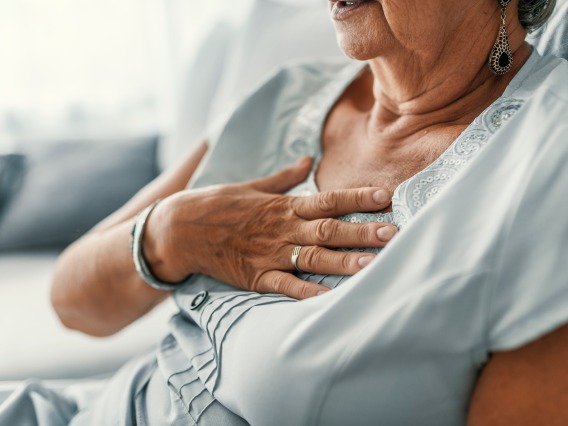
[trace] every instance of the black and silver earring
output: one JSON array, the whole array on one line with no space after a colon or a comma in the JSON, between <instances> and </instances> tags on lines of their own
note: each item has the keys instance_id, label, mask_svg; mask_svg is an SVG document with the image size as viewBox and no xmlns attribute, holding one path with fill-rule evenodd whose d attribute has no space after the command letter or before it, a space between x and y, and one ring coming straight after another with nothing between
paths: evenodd
<instances>
[{"instance_id":1,"label":"black and silver earring","mask_svg":"<svg viewBox=\"0 0 568 426\"><path fill-rule=\"evenodd\" d=\"M489 67L492 72L497 75L502 75L508 72L512 68L513 62L513 56L509 42L506 25L506 9L511 0L497 0L501 7L501 23L499 32L495 43L492 49L489 59Z\"/></svg>"}]
</instances>

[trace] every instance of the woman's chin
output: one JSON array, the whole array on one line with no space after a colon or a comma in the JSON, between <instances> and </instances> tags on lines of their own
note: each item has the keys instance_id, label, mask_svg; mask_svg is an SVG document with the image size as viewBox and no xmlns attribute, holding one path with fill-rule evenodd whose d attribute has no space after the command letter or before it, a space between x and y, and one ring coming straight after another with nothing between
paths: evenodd
<instances>
[{"instance_id":1,"label":"woman's chin","mask_svg":"<svg viewBox=\"0 0 568 426\"><path fill-rule=\"evenodd\" d=\"M356 18L343 21L335 21L334 24L340 49L350 58L363 61L372 59L382 55L390 45L394 45L394 41L391 35L387 24L379 9L371 7L368 12Z\"/></svg>"},{"instance_id":2,"label":"woman's chin","mask_svg":"<svg viewBox=\"0 0 568 426\"><path fill-rule=\"evenodd\" d=\"M348 57L355 60L364 61L372 59L380 56L379 49L375 47L371 47L367 45L360 39L355 40L351 37L346 37L340 34L339 33L337 37L339 46L343 53Z\"/></svg>"}]
</instances>

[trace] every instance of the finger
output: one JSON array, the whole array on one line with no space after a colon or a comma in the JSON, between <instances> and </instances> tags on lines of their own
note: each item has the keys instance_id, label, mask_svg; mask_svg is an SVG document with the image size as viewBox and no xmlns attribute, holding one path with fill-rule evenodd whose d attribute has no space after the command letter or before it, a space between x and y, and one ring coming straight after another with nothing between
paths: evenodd
<instances>
[{"instance_id":1,"label":"finger","mask_svg":"<svg viewBox=\"0 0 568 426\"><path fill-rule=\"evenodd\" d=\"M320 295L330 290L324 286L302 280L290 273L278 271L269 271L260 276L258 287L260 293L271 293L282 294L297 299L304 299Z\"/></svg>"},{"instance_id":2,"label":"finger","mask_svg":"<svg viewBox=\"0 0 568 426\"><path fill-rule=\"evenodd\" d=\"M360 248L381 247L387 244L396 234L398 230L396 226L387 223L377 222L361 224L346 222L340 220L327 218L305 222L299 225L294 236L294 243L305 246L309 246L313 245L318 246L342 248Z\"/></svg>"},{"instance_id":3,"label":"finger","mask_svg":"<svg viewBox=\"0 0 568 426\"><path fill-rule=\"evenodd\" d=\"M368 188L347 189L324 192L306 197L297 197L292 200L292 205L297 215L306 219L317 219L327 217L335 217L355 212L365 212L380 211L391 205L391 195L387 190L376 187L370 187Z\"/></svg>"},{"instance_id":4,"label":"finger","mask_svg":"<svg viewBox=\"0 0 568 426\"><path fill-rule=\"evenodd\" d=\"M284 193L291 189L302 182L306 179L311 169L312 161L311 157L301 157L295 164L267 177L254 180L248 182L250 187L259 191L271 193Z\"/></svg>"},{"instance_id":5,"label":"finger","mask_svg":"<svg viewBox=\"0 0 568 426\"><path fill-rule=\"evenodd\" d=\"M306 246L301 249L296 262L297 267L303 271L311 273L341 275L354 275L374 260L375 256L369 253L341 252L315 246Z\"/></svg>"}]
</instances>

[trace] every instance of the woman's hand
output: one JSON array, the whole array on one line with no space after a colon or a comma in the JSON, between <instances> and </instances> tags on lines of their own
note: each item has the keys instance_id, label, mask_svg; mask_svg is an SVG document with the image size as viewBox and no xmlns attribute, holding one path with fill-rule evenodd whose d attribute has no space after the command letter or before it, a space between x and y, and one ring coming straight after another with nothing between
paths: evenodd
<instances>
[{"instance_id":1,"label":"woman's hand","mask_svg":"<svg viewBox=\"0 0 568 426\"><path fill-rule=\"evenodd\" d=\"M382 223L354 224L332 219L338 216L354 212L381 211L390 205L390 193L378 188L366 188L333 191L306 197L294 197L281 194L305 180L312 162L306 158L295 165L269 177L239 184L221 185L202 189L181 191L163 200L152 213L148 221L144 241L144 253L156 276L165 281L176 282L193 273L205 274L243 289L263 293L280 293L299 299L314 296L329 289L323 286L303 281L290 273L294 268L290 259L294 246L303 246L296 264L303 271L324 274L353 275L373 260L368 253L340 252L328 249L336 247L375 247L385 245L396 232L396 226Z\"/></svg>"}]
</instances>

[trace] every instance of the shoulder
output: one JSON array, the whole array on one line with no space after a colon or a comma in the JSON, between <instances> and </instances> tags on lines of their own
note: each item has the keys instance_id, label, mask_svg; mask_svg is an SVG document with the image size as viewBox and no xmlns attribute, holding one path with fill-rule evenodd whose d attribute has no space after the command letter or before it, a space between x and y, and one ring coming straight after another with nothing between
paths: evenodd
<instances>
[{"instance_id":1,"label":"shoulder","mask_svg":"<svg viewBox=\"0 0 568 426\"><path fill-rule=\"evenodd\" d=\"M553 68L548 76L544 81L542 85L542 90L553 94L561 101L565 103L568 102L568 60L554 57L547 59Z\"/></svg>"},{"instance_id":2,"label":"shoulder","mask_svg":"<svg viewBox=\"0 0 568 426\"><path fill-rule=\"evenodd\" d=\"M538 63L533 67L533 71L523 84L526 89L532 91L533 95L529 99L533 101L536 100L542 103L543 97L551 97L554 102L565 104L568 100L568 60L549 55L546 55L538 58Z\"/></svg>"},{"instance_id":3,"label":"shoulder","mask_svg":"<svg viewBox=\"0 0 568 426\"><path fill-rule=\"evenodd\" d=\"M210 146L214 145L222 132L233 126L239 127L245 120L254 118L253 122L258 126L269 127L274 118L282 114L288 114L304 105L310 97L316 93L333 80L341 78L341 74L354 66L355 62L339 59L330 59L314 61L293 61L277 69L234 105L226 105L224 114L214 119L206 132Z\"/></svg>"},{"instance_id":4,"label":"shoulder","mask_svg":"<svg viewBox=\"0 0 568 426\"><path fill-rule=\"evenodd\" d=\"M509 130L515 141L514 146L526 153L531 153L530 162L533 166L537 164L537 159L550 149L558 153L559 150L568 151L568 147L564 136L568 127L568 61L550 55L539 58L531 72L522 83L520 91L524 100L524 105L511 123L512 125Z\"/></svg>"},{"instance_id":5,"label":"shoulder","mask_svg":"<svg viewBox=\"0 0 568 426\"><path fill-rule=\"evenodd\" d=\"M568 156L568 141L565 136L568 132L568 60L552 58L549 63L552 68L526 104L527 112L524 125L527 131L526 136L535 135L527 142L535 144L535 155L532 161L535 173L543 175L553 170L552 165L558 168L564 169L566 157Z\"/></svg>"},{"instance_id":6,"label":"shoulder","mask_svg":"<svg viewBox=\"0 0 568 426\"><path fill-rule=\"evenodd\" d=\"M500 154L493 178L489 183L499 190L499 197L495 201L494 211L502 215L504 219L500 227L498 273L493 286L488 317L489 321L488 347L492 351L502 351L517 348L546 334L568 322L568 287L565 280L568 275L568 263L565 249L568 238L568 223L561 214L568 209L568 139L568 85L565 78L568 73L568 62L561 60L538 62L537 71L529 77L535 85L534 90L526 100L525 104L506 126L501 129L488 154Z\"/></svg>"},{"instance_id":7,"label":"shoulder","mask_svg":"<svg viewBox=\"0 0 568 426\"><path fill-rule=\"evenodd\" d=\"M316 103L322 108L326 108L314 97L329 87L336 87L336 81L340 85L362 66L357 63L338 60L322 60L315 62L298 62L292 63L276 71L247 96L242 102L211 125L206 134L208 141L208 152L205 162L193 182L195 186L201 186L224 182L236 182L254 178L274 172L294 160L287 155L286 144L292 133L291 129L298 119L305 105ZM309 120L315 122L319 119L310 116Z\"/></svg>"}]
</instances>

